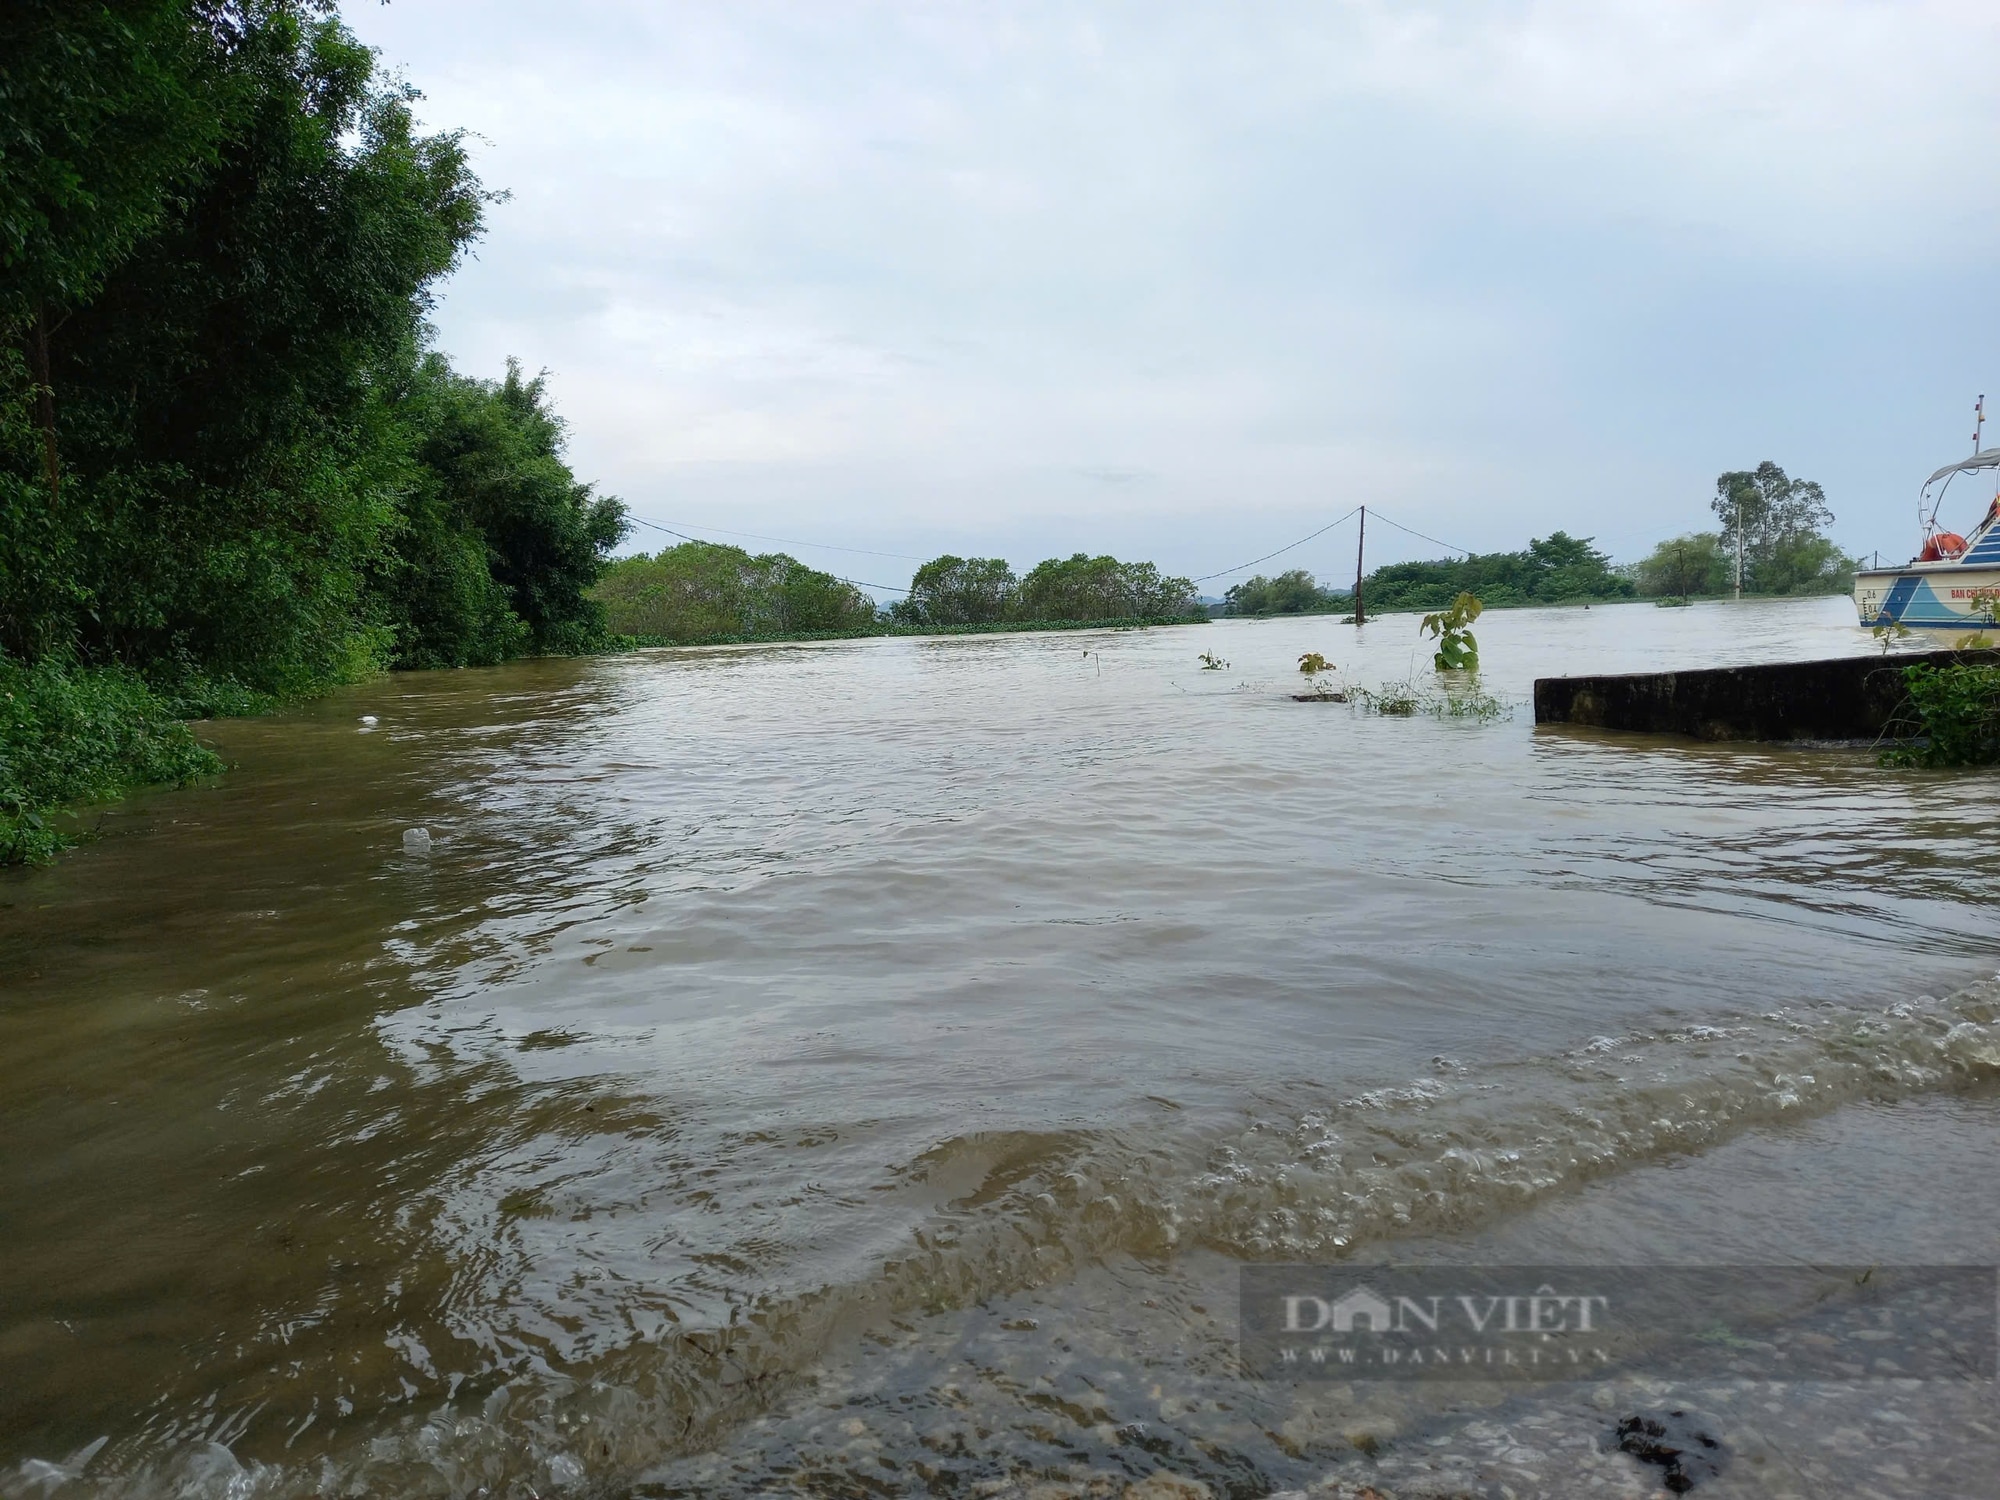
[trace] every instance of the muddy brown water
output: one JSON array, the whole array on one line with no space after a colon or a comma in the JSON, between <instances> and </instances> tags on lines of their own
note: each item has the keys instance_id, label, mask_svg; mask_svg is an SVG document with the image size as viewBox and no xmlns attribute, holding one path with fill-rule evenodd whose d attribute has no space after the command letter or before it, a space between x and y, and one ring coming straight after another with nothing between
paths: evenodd
<instances>
[{"instance_id":1,"label":"muddy brown water","mask_svg":"<svg viewBox=\"0 0 2000 1500\"><path fill-rule=\"evenodd\" d=\"M1011 1297L1055 1297L1082 1336L1116 1321L1125 1277L1175 1279L1249 1259L1345 1257L1400 1243L1472 1244L1524 1210L1842 1113L1980 1093L1995 1067L1986 1000L1956 994L1993 971L2000 916L1992 778L1893 771L1854 751L1718 746L1535 728L1524 705L1532 677L1872 651L1845 601L1495 612L1479 622L1487 688L1518 707L1500 722L1383 718L1293 699L1297 655L1319 649L1362 684L1424 672L1414 620L1229 622L1183 629L688 650L391 677L275 717L203 726L234 768L214 784L146 796L102 814L96 840L53 866L0 877L0 1493L612 1493L861 1481L713 1459L777 1442L865 1351L921 1326L967 1333ZM985 1450L926 1486L950 1494L1048 1460L994 1395ZM1315 1463L1244 1438L1204 1483L1260 1495ZM1755 1175L1720 1173L1696 1215L1755 1215ZM1640 1251L1585 1213L1539 1249ZM1885 1208L1833 1199L1825 1231L1860 1243ZM1966 1256L1915 1218L1910 1258ZM1151 1448L1113 1443L1105 1463L1143 1477ZM917 1473L892 1441L868 1472ZM1189 1387L1215 1381L1193 1339Z\"/></svg>"}]
</instances>

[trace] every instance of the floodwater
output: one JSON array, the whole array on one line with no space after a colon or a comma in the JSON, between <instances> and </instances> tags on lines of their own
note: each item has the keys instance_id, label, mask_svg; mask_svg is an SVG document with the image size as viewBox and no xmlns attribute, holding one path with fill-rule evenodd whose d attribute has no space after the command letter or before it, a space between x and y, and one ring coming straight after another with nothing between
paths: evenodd
<instances>
[{"instance_id":1,"label":"floodwater","mask_svg":"<svg viewBox=\"0 0 2000 1500\"><path fill-rule=\"evenodd\" d=\"M1825 656L1878 649L1843 600L1496 612L1479 622L1486 689L1516 706L1506 719L1391 718L1294 698L1298 654L1318 649L1362 686L1428 671L1413 617L1237 622L1174 629L678 650L391 677L275 717L202 726L235 769L213 784L144 797L104 814L98 839L53 866L0 877L0 1494L855 1494L1113 1494L1157 1471L1249 1498L1428 1445L1470 1455L1503 1417L1431 1409L1403 1393L1258 1391L1225 1368L1234 1268L1247 1261L1519 1250L1542 1260L1992 1260L2000 1213L1965 1182L1999 1136L1986 1092L2000 1065L1991 989L2000 907L1991 777L1883 770L1866 751L1685 743L1532 726L1534 676ZM1992 1397L1904 1390L1905 1421L1963 1430ZM1606 1412L1545 1405L1518 1419L1570 1441ZM1783 1182L1809 1179L1796 1233L1766 1234ZM1640 1466L1593 1449L1570 1466L1600 1487Z\"/></svg>"}]
</instances>

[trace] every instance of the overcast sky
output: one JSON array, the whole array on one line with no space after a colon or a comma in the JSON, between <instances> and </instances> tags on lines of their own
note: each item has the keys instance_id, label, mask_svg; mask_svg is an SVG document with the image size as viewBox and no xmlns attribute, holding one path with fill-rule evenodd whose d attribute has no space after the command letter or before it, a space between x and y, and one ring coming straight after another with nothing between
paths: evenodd
<instances>
[{"instance_id":1,"label":"overcast sky","mask_svg":"<svg viewBox=\"0 0 2000 1500\"><path fill-rule=\"evenodd\" d=\"M1716 472L1769 459L1824 483L1848 548L1905 555L1915 543L1914 491L1930 469L1969 450L1973 396L2000 385L1993 316L2000 285L2000 7L1986 0L1495 3L911 4L504 0L348 0L348 22L423 93L427 124L468 129L487 185L512 193L437 309L442 344L467 372L496 374L509 354L550 371L578 471L653 519L924 557L945 550L1033 561L1078 550L1153 558L1175 573L1207 574L1278 546L1359 504L1458 546L1498 550L1562 527L1631 560L1661 538L1706 524ZM792 547L805 560L863 580L907 583L907 561ZM1353 523L1281 560L1338 579L1353 571ZM1440 549L1371 524L1371 563Z\"/></svg>"}]
</instances>

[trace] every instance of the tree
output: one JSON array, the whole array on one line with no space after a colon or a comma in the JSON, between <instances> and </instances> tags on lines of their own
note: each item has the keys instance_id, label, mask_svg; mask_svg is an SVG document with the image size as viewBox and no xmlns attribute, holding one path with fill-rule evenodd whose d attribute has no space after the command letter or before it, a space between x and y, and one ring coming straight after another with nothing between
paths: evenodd
<instances>
[{"instance_id":1,"label":"tree","mask_svg":"<svg viewBox=\"0 0 2000 1500\"><path fill-rule=\"evenodd\" d=\"M708 542L687 542L652 556L642 554L613 562L593 592L606 608L609 628L619 634L679 642L860 630L875 621L874 604L854 585L804 565L784 553L753 556L740 548Z\"/></svg>"},{"instance_id":2,"label":"tree","mask_svg":"<svg viewBox=\"0 0 2000 1500\"><path fill-rule=\"evenodd\" d=\"M0 13L0 330L6 338L7 385L31 410L11 413L35 428L50 505L59 504L59 450L50 348L68 314L94 296L113 267L161 217L173 192L186 186L210 160L222 126L227 70L217 65L248 19L237 6L174 0L11 0Z\"/></svg>"},{"instance_id":3,"label":"tree","mask_svg":"<svg viewBox=\"0 0 2000 1500\"><path fill-rule=\"evenodd\" d=\"M1792 479L1775 463L1766 459L1753 471L1731 471L1718 476L1712 508L1721 523L1723 544L1729 552L1733 566L1740 540L1744 589L1764 593L1823 591L1837 586L1843 571L1852 567L1821 533L1834 519L1821 486L1815 481Z\"/></svg>"},{"instance_id":4,"label":"tree","mask_svg":"<svg viewBox=\"0 0 2000 1500\"><path fill-rule=\"evenodd\" d=\"M1529 597L1543 601L1615 598L1631 594L1631 584L1614 573L1608 556L1589 545L1595 538L1574 538L1559 530L1544 539L1531 539L1526 560L1524 584Z\"/></svg>"},{"instance_id":5,"label":"tree","mask_svg":"<svg viewBox=\"0 0 2000 1500\"><path fill-rule=\"evenodd\" d=\"M108 259L51 350L50 376L68 472L61 516L37 530L33 472L19 443L7 444L0 488L0 649L30 656L62 648L107 661L193 661L279 691L301 690L381 662L391 637L371 588L395 533L409 450L392 392L412 364L431 290L479 231L483 197L455 134L417 135L408 90L377 85L372 54L337 24L277 3L244 7L224 46L204 30L202 95L221 111L213 140L139 235Z\"/></svg>"},{"instance_id":6,"label":"tree","mask_svg":"<svg viewBox=\"0 0 2000 1500\"><path fill-rule=\"evenodd\" d=\"M1002 558L964 559L948 553L918 567L908 596L897 616L916 624L943 625L996 622L1009 617L1019 585L1011 568Z\"/></svg>"},{"instance_id":7,"label":"tree","mask_svg":"<svg viewBox=\"0 0 2000 1500\"><path fill-rule=\"evenodd\" d=\"M1611 568L1608 556L1591 546L1592 538L1575 538L1560 530L1545 538L1532 540L1526 550L1385 565L1368 574L1363 590L1374 612L1448 609L1460 593L1473 592L1489 607L1582 600L1604 600L1631 597L1634 585Z\"/></svg>"},{"instance_id":8,"label":"tree","mask_svg":"<svg viewBox=\"0 0 2000 1500\"><path fill-rule=\"evenodd\" d=\"M1049 559L1037 565L1021 583L1015 612L1023 620L1185 619L1200 612L1192 581L1163 575L1152 562L1125 564L1108 555L1093 557L1079 552L1066 559Z\"/></svg>"},{"instance_id":9,"label":"tree","mask_svg":"<svg viewBox=\"0 0 2000 1500\"><path fill-rule=\"evenodd\" d=\"M1722 594L1729 589L1734 554L1726 551L1723 538L1715 533L1693 533L1662 542L1636 567L1637 592L1648 597L1684 597Z\"/></svg>"},{"instance_id":10,"label":"tree","mask_svg":"<svg viewBox=\"0 0 2000 1500\"><path fill-rule=\"evenodd\" d=\"M1302 569L1293 569L1269 579L1259 575L1229 588L1224 595L1224 612L1233 615L1262 615L1322 612L1351 608L1351 594L1336 594L1320 587L1311 573Z\"/></svg>"},{"instance_id":11,"label":"tree","mask_svg":"<svg viewBox=\"0 0 2000 1500\"><path fill-rule=\"evenodd\" d=\"M452 666L490 663L526 651L575 652L597 645L604 632L603 606L590 594L609 552L628 530L623 505L578 482L562 458L563 425L548 403L544 376L524 380L518 362L510 360L502 382L459 376L435 353L422 360L402 415L411 432L413 468L387 594L397 632L395 663L402 666Z\"/></svg>"}]
</instances>

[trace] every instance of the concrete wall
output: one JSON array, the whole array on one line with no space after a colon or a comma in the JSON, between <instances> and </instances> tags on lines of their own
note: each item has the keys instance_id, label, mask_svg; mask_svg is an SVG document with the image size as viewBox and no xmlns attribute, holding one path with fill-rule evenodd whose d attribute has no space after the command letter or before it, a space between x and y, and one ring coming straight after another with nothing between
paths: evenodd
<instances>
[{"instance_id":1,"label":"concrete wall","mask_svg":"<svg viewBox=\"0 0 2000 1500\"><path fill-rule=\"evenodd\" d=\"M1905 696L1903 669L1919 662L2000 664L2000 650L1862 656L1819 661L1655 673L1539 679L1534 686L1536 724L1566 723L1630 731L1685 734L1708 740L1874 740L1891 733Z\"/></svg>"}]
</instances>

